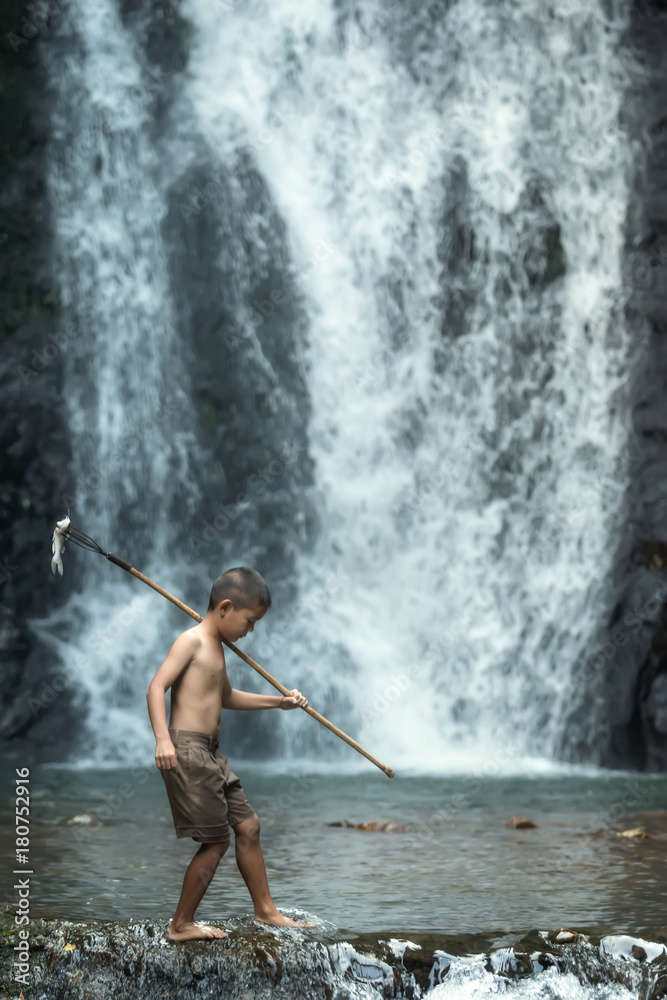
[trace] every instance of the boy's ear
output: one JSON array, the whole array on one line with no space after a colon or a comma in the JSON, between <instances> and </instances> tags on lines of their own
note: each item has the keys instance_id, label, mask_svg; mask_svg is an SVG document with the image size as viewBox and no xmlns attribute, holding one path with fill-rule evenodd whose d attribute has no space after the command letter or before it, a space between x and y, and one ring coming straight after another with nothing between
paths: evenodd
<instances>
[{"instance_id":1,"label":"boy's ear","mask_svg":"<svg viewBox=\"0 0 667 1000\"><path fill-rule=\"evenodd\" d=\"M223 617L229 610L233 609L233 602L229 599L223 599L218 605L216 610L222 613Z\"/></svg>"}]
</instances>

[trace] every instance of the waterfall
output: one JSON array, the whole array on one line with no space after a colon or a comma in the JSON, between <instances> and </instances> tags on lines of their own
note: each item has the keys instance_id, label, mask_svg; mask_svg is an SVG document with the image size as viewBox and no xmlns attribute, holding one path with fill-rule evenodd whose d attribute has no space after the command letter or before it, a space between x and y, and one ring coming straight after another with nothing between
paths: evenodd
<instances>
[{"instance_id":1,"label":"waterfall","mask_svg":"<svg viewBox=\"0 0 667 1000\"><path fill-rule=\"evenodd\" d=\"M50 180L60 281L73 334L64 375L78 485L73 511L87 532L108 540L175 592L204 596L219 568L270 550L276 532L295 532L273 565L281 599L247 647L256 658L394 767L441 770L485 766L521 767L564 752L568 711L590 695L583 662L602 617L627 476L629 334L624 322L624 223L632 155L619 118L627 76L619 48L628 13L625 3L458 0L436 9L401 5L189 0L180 10L188 64L175 82L158 71L111 0L72 1L49 56L58 98ZM93 557L77 561L81 592L41 624L80 692L90 731L85 760L126 759L151 750L143 691L184 621ZM234 508L235 528L203 552L179 541L212 524L221 489L215 473L220 438L208 436L198 418L192 356L228 338L218 373L231 393L230 356L242 340L247 385L265 378L296 427L301 413L310 475L282 484L284 528L260 517L250 489ZM173 235L175 207L204 227L214 218L240 220L252 246L229 223L222 257L208 255L226 294L225 324L196 335L197 312L184 310ZM293 431L265 414L225 432L225 477L241 483L290 452ZM280 715L269 723L280 754L350 758L307 718ZM256 296L236 260L240 254L262 257L262 293ZM241 458L249 432L270 443L247 465ZM206 186L191 181L202 162L214 165ZM268 230L280 232L279 250L266 245ZM236 686L256 685L234 666ZM298 374L281 377L284 353ZM270 317L285 339L271 341Z\"/></svg>"}]
</instances>

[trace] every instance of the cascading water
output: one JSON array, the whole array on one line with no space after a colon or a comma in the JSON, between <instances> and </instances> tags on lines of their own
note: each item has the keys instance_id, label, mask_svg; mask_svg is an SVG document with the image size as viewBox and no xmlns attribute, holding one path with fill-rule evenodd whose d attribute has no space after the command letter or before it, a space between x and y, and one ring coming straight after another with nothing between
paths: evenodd
<instances>
[{"instance_id":1,"label":"cascading water","mask_svg":"<svg viewBox=\"0 0 667 1000\"><path fill-rule=\"evenodd\" d=\"M75 464L71 474L72 490L62 498L74 521L101 541L130 539L136 564L150 560L176 588L179 572L176 512L193 511L198 489L193 469L202 460L190 407L191 394L183 350L175 334L164 255L158 233L162 207L158 157L146 133L148 121L145 83L113 2L73 10L50 54L61 100L53 121L51 189L57 236L55 269L60 280L69 339L64 378ZM70 559L69 572L76 573L81 589L58 613L36 627L51 637L81 696L91 736L87 751L104 759L121 759L147 737L136 694L149 664L153 665L169 622L168 609L124 579L113 576L99 559Z\"/></svg>"},{"instance_id":2,"label":"cascading water","mask_svg":"<svg viewBox=\"0 0 667 1000\"><path fill-rule=\"evenodd\" d=\"M280 384L281 343L271 343L262 319L303 310L305 339L297 341L299 378L284 395L308 415L307 443L315 480L293 494L307 494L318 524L286 566L296 588L262 623L250 647L258 659L391 764L439 770L553 756L562 749L567 711L588 693L579 668L605 609L606 584L625 484L621 460L626 446L625 381L631 350L623 320L622 253L630 151L617 121L626 79L618 48L626 17L626 4L497 4L466 0L440 7L189 1L180 14L192 26L187 65L156 134L146 93L146 59L110 0L95 0L70 11L50 56L61 108L54 126L52 191L58 247L57 268L73 323L89 304L85 329L68 354L66 382L78 483L100 466L101 486L84 490L74 509L81 526L176 592L254 554L253 544L270 545L276 525L253 517L253 496L237 503L237 529L203 552L183 544L216 505L213 463L217 453L197 423L187 337L195 335L178 310L178 280L162 223L179 182L201 158L238 180L240 156L258 173L283 230L289 273L253 299L233 263L238 253L268 254L260 224L249 252L234 231L224 235L233 248L221 270L230 305L211 339L244 329L249 385L255 369ZM66 664L85 654L75 682L85 691L91 740L86 759L126 759L151 746L142 692L182 621L92 556L78 595L42 626ZM205 221L237 193L239 218L259 211L244 187L184 191L179 207ZM281 718L284 752L340 752L307 718ZM292 445L291 434L275 427L261 466ZM247 429L240 425L226 435L229 468L245 446ZM94 149L59 169L87 131ZM98 638L125 613L112 649ZM253 683L236 671L234 684Z\"/></svg>"}]
</instances>

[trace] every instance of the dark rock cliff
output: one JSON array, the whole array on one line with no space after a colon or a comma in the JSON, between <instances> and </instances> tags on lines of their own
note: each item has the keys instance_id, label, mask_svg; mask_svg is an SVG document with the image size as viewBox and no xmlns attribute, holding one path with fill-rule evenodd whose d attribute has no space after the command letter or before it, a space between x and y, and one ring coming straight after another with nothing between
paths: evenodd
<instances>
[{"instance_id":1,"label":"dark rock cliff","mask_svg":"<svg viewBox=\"0 0 667 1000\"><path fill-rule=\"evenodd\" d=\"M203 152L171 188L161 230L169 264L173 303L180 335L189 343L193 402L199 417L200 437L210 458L208 470L200 469L201 502L189 525L186 551L214 580L223 569L228 549L252 553L252 562L270 581L277 606L289 608L294 600L294 565L296 553L309 544L314 532L314 518L308 502L312 463L306 438L310 405L301 362L308 327L287 248L285 226L251 157L242 151L228 168L221 168ZM247 713L243 720L231 712L225 720L226 738L246 757L262 756L267 746L279 747L278 717L259 718L260 713ZM243 685L253 684L245 675Z\"/></svg>"},{"instance_id":2,"label":"dark rock cliff","mask_svg":"<svg viewBox=\"0 0 667 1000\"><path fill-rule=\"evenodd\" d=\"M632 292L625 312L638 348L633 393L633 440L621 473L629 475L630 486L627 499L626 529L618 549L613 586L613 608L598 646L583 666L608 723L595 750L602 762L610 767L629 766L651 770L667 770L667 3L638 0L634 5L626 43L632 66L632 83L626 98L622 122L639 155L635 158L634 197L627 218L627 250L628 278ZM580 755L588 749L585 718L574 719Z\"/></svg>"},{"instance_id":3,"label":"dark rock cliff","mask_svg":"<svg viewBox=\"0 0 667 1000\"><path fill-rule=\"evenodd\" d=\"M46 144L48 139L50 104L48 85L40 64L39 47L47 41L51 19L58 16L58 4L51 4L51 14L36 17L30 4L7 0L0 11L0 89L2 93L0 116L0 420L0 450L3 458L0 474L0 572L2 684L0 688L0 737L12 738L30 731L45 757L62 757L70 742L72 717L65 680L53 670L48 653L29 629L28 618L40 616L66 598L67 586L56 588L49 567L49 544L54 512L61 510L60 495L66 481L69 450L61 389L61 358L67 342L59 328L58 290L49 268L51 232L44 177Z\"/></svg>"},{"instance_id":4,"label":"dark rock cliff","mask_svg":"<svg viewBox=\"0 0 667 1000\"><path fill-rule=\"evenodd\" d=\"M650 643L639 665L632 706L631 733L640 735L641 755L640 764L652 770L667 770L667 4L662 0L645 0L635 5L631 42L642 65L649 67L649 79L638 89L633 109L637 120L643 120L649 140L645 165L638 192L641 208L632 237L643 251L648 284L638 307L648 340L646 364L639 386L635 412L635 427L638 439L637 471L633 479L631 523L637 530L632 562L656 606L654 611L643 616L650 618Z\"/></svg>"}]
</instances>

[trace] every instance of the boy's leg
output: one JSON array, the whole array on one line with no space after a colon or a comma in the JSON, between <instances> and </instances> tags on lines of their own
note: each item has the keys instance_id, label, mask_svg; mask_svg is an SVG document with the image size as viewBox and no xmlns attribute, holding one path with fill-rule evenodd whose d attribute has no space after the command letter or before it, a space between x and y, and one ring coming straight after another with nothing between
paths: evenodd
<instances>
[{"instance_id":1,"label":"boy's leg","mask_svg":"<svg viewBox=\"0 0 667 1000\"><path fill-rule=\"evenodd\" d=\"M268 924L283 926L316 926L311 924L297 922L279 912L271 898L262 851L259 839L260 825L259 818L256 814L234 825L236 856L237 864L253 900L255 919Z\"/></svg>"},{"instance_id":2,"label":"boy's leg","mask_svg":"<svg viewBox=\"0 0 667 1000\"><path fill-rule=\"evenodd\" d=\"M220 860L229 845L229 841L216 843L202 844L185 873L182 890L177 909L169 927L168 936L171 941L180 941L205 938L223 938L227 935L217 927L194 923L194 914L216 870Z\"/></svg>"}]
</instances>

